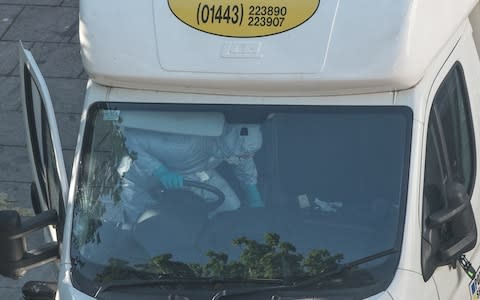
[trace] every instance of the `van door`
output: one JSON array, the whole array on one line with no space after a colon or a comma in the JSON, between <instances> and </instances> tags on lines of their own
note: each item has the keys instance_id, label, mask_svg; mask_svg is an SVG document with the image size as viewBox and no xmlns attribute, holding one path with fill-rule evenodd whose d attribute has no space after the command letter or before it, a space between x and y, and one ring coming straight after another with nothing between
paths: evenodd
<instances>
[{"instance_id":1,"label":"van door","mask_svg":"<svg viewBox=\"0 0 480 300\"><path fill-rule=\"evenodd\" d=\"M50 95L45 81L30 51L24 49L20 43L20 65L22 100L27 139L27 147L33 171L32 196L32 203L37 213L47 210L56 210L59 218L57 228L50 228L50 235L53 240L62 237L68 186L67 178L57 124Z\"/></svg>"},{"instance_id":2,"label":"van door","mask_svg":"<svg viewBox=\"0 0 480 300\"><path fill-rule=\"evenodd\" d=\"M479 150L478 142L479 127L478 103L480 99L478 85L480 67L477 55L470 36L466 34L459 42L440 72L432 87L428 117L427 133L423 195L422 232L422 272L425 280L434 280L441 300L454 299L470 299L470 279L457 262L453 261L450 265L438 264L439 254L452 249L454 245L471 243L465 256L472 262L474 267L478 267L479 252L480 248L477 241L477 234L480 218L478 175L478 156ZM449 193L448 186L452 182L462 184L473 209L466 210L450 221L433 230L429 230L428 218L432 213L446 208L451 209L458 206Z\"/></svg>"}]
</instances>

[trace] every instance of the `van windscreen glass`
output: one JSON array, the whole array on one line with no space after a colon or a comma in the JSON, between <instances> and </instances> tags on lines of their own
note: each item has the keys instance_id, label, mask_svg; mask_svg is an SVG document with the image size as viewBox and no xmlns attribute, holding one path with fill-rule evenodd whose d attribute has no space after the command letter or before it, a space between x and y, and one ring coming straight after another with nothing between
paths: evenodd
<instances>
[{"instance_id":1,"label":"van windscreen glass","mask_svg":"<svg viewBox=\"0 0 480 300\"><path fill-rule=\"evenodd\" d=\"M353 261L390 249L399 250L302 289L278 290L269 296L296 297L339 293L369 296L378 292L391 282L398 262L406 204L412 122L412 111L405 107L344 107L326 106L134 104L98 103L89 110L76 191L72 240L73 279L75 286L93 296L103 287L117 283L167 279L169 283L161 283L155 295L182 289L181 295L190 299L209 299L219 291L292 284L304 281ZM129 288L141 288L133 284Z\"/></svg>"}]
</instances>

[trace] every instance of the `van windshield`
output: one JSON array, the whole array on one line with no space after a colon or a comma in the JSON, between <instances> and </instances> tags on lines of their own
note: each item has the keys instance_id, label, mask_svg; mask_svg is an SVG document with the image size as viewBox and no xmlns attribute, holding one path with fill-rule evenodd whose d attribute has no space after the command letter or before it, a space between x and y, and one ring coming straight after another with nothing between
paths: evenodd
<instances>
[{"instance_id":1,"label":"van windshield","mask_svg":"<svg viewBox=\"0 0 480 300\"><path fill-rule=\"evenodd\" d=\"M168 286L159 288L158 293L181 289L190 294L189 299L197 299L192 293L214 295L219 289L240 288L305 280L335 269L342 265L393 248L400 250L407 194L412 118L411 110L405 107L355 107L255 105L209 105L97 103L89 110L77 184L72 239L73 280L76 287L92 295L103 285L116 282L154 280L162 278L216 280L217 284ZM399 258L397 252L354 268L329 281L310 287L316 291L353 292L357 295L372 295L386 287L392 280ZM306 289L276 293L303 294Z\"/></svg>"}]
</instances>

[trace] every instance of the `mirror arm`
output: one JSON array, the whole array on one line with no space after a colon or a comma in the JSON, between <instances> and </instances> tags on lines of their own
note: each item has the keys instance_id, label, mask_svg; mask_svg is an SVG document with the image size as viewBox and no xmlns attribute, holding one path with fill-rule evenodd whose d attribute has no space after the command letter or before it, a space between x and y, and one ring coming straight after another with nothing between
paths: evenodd
<instances>
[{"instance_id":1,"label":"mirror arm","mask_svg":"<svg viewBox=\"0 0 480 300\"><path fill-rule=\"evenodd\" d=\"M17 211L0 211L0 274L6 276L13 278L19 278L29 269L46 263L58 259L59 255L59 244L56 242L46 244L36 249L26 251L26 236L33 232L51 225L56 225L58 217L56 211L50 210L28 219L22 224L20 216Z\"/></svg>"},{"instance_id":2,"label":"mirror arm","mask_svg":"<svg viewBox=\"0 0 480 300\"><path fill-rule=\"evenodd\" d=\"M47 226L52 225L56 225L58 218L56 210L49 210L37 215L34 217L28 219L22 224L20 229L13 235L9 236L9 239L18 239L24 237L33 232Z\"/></svg>"},{"instance_id":3,"label":"mirror arm","mask_svg":"<svg viewBox=\"0 0 480 300\"><path fill-rule=\"evenodd\" d=\"M453 219L453 218L457 216L461 213L468 207L470 206L470 201L466 201L457 207L453 209L443 209L435 213L434 213L428 217L428 224L429 228L433 228L438 227Z\"/></svg>"}]
</instances>

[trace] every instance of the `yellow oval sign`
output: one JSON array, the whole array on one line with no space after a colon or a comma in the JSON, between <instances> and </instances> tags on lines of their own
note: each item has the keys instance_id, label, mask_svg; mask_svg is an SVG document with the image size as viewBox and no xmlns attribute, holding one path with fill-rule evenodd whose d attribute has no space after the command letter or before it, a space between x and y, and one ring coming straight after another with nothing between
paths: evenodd
<instances>
[{"instance_id":1,"label":"yellow oval sign","mask_svg":"<svg viewBox=\"0 0 480 300\"><path fill-rule=\"evenodd\" d=\"M219 0L168 0L169 6L174 15L184 23L198 30L212 34L230 37L242 37L242 38L266 36L281 33L294 28L304 23L314 15L320 3L320 0Z\"/></svg>"}]
</instances>

